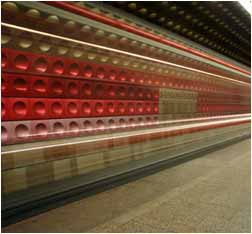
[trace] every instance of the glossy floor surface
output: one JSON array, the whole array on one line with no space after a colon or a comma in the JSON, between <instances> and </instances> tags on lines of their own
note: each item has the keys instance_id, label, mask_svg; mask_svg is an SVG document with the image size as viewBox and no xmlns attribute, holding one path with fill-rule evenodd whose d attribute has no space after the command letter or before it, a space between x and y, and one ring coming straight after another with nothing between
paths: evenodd
<instances>
[{"instance_id":1,"label":"glossy floor surface","mask_svg":"<svg viewBox=\"0 0 252 234\"><path fill-rule=\"evenodd\" d=\"M69 204L9 226L2 229L2 232L103 232L251 232L251 165L250 140L245 140L201 157L135 181Z\"/></svg>"}]
</instances>

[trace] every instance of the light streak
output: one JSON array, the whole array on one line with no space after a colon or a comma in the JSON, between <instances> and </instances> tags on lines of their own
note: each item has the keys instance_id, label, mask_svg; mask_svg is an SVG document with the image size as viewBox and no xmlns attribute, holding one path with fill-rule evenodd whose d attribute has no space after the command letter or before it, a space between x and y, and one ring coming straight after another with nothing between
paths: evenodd
<instances>
[{"instance_id":1,"label":"light streak","mask_svg":"<svg viewBox=\"0 0 252 234\"><path fill-rule=\"evenodd\" d=\"M129 52L116 49L95 44L82 41L53 34L35 30L19 26L1 22L1 25L7 27L15 29L22 30L28 32L45 36L54 38L71 42L84 45L114 52L126 55L150 61L167 65L191 71L196 72L207 75L220 78L223 79L229 80L233 82L239 83L242 85L250 86L251 84L246 82L240 81L227 77L207 72L193 68L188 67L176 64L161 60L141 55L132 53ZM246 76L249 77L251 76Z\"/></svg>"}]
</instances>

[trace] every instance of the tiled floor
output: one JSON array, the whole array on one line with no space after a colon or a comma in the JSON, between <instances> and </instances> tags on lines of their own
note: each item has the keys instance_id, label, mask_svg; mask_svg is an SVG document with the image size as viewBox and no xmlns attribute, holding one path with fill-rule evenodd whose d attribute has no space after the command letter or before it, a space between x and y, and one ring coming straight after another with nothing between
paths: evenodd
<instances>
[{"instance_id":1,"label":"tiled floor","mask_svg":"<svg viewBox=\"0 0 252 234\"><path fill-rule=\"evenodd\" d=\"M7 227L2 230L4 232L250 232L251 228L251 217L250 210L251 204L250 157L250 140L246 140L241 142L199 158L144 178L79 201L75 202L28 219Z\"/></svg>"}]
</instances>

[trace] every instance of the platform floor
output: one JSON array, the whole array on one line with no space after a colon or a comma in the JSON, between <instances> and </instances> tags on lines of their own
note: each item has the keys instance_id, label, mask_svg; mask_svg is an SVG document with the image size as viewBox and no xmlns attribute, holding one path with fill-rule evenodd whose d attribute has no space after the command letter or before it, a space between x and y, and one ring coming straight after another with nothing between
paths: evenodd
<instances>
[{"instance_id":1,"label":"platform floor","mask_svg":"<svg viewBox=\"0 0 252 234\"><path fill-rule=\"evenodd\" d=\"M2 232L116 232L240 232L251 232L251 169L250 140L243 141L201 157L138 180L72 203L9 226L3 229Z\"/></svg>"}]
</instances>

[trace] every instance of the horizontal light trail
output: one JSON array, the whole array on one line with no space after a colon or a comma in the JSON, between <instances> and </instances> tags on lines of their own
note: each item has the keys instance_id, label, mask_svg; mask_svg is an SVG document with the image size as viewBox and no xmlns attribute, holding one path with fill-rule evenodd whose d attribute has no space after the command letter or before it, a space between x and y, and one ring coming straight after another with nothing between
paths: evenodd
<instances>
[{"instance_id":1,"label":"horizontal light trail","mask_svg":"<svg viewBox=\"0 0 252 234\"><path fill-rule=\"evenodd\" d=\"M167 65L191 71L196 72L207 75L224 79L247 86L250 86L251 84L246 82L240 81L227 77L222 76L215 74L192 68L172 63L157 59L137 54L131 53L129 52L116 49L95 44L81 41L79 40L74 39L56 35L40 31L19 26L1 22L1 25L10 28L21 30L32 33L50 37L75 43L84 45L114 52L142 59L150 61ZM246 76L249 77L251 76Z\"/></svg>"},{"instance_id":2,"label":"horizontal light trail","mask_svg":"<svg viewBox=\"0 0 252 234\"><path fill-rule=\"evenodd\" d=\"M219 119L238 118L247 117L252 115L250 114L239 114L237 115L229 115L215 116L209 117L195 118L191 118L175 120L169 120L161 121L157 120L156 123L150 122L149 124L148 122L137 124L138 123L130 124L125 124L121 126L114 126L101 128L92 128L86 129L72 130L56 132L50 132L43 134L31 134L26 137L36 137L40 136L40 137L53 135L58 134L78 133L86 133L98 131L114 130L118 129L136 127L140 127L148 125L152 127L153 127L165 124L173 124L190 122L194 121L201 121ZM53 119L56 121L69 120L67 119ZM79 121L80 119L78 118L76 119L70 119L72 120ZM80 121L85 121L88 119L83 119ZM89 118L90 121L93 118ZM23 120L22 123L26 123Z\"/></svg>"},{"instance_id":3,"label":"horizontal light trail","mask_svg":"<svg viewBox=\"0 0 252 234\"><path fill-rule=\"evenodd\" d=\"M180 126L170 127L165 127L161 128L153 129L138 130L138 131L125 134L126 133L120 133L120 135L118 135L118 133L113 134L114 136L93 139L81 141L56 144L40 146L38 147L34 147L23 149L18 150L14 150L2 152L2 156L3 155L14 153L36 150L65 146L73 145L96 142L106 140L111 140L123 138L128 137L138 136L146 134L161 133L161 132L178 130L187 129L195 127L200 127L209 126L217 124L232 123L243 121L251 120L251 117L245 117L243 118L234 119L228 120L221 120L213 121L205 123L197 123L184 125Z\"/></svg>"}]
</instances>

